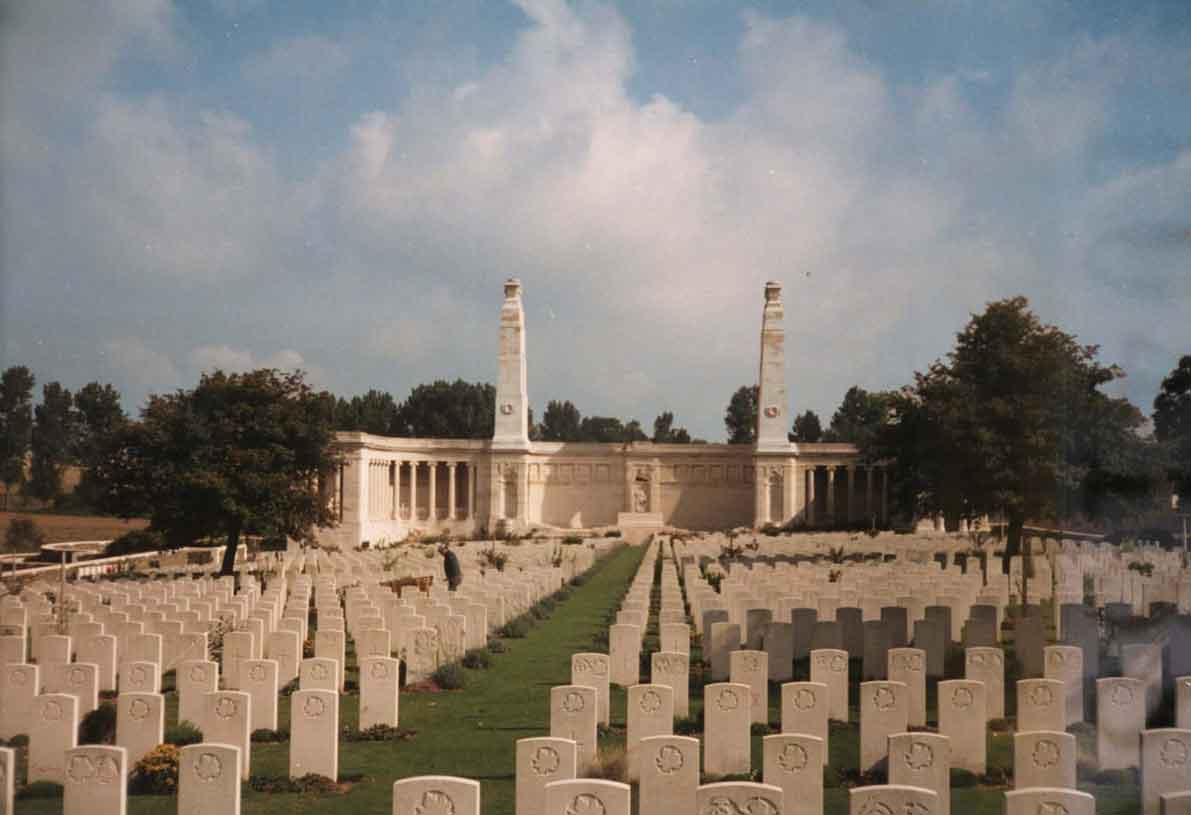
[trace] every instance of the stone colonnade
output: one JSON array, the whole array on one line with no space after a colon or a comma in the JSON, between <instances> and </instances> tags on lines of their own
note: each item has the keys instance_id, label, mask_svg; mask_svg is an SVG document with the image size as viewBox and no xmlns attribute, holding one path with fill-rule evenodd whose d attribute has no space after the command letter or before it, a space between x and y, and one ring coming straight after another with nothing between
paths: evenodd
<instances>
[{"instance_id":1,"label":"stone colonnade","mask_svg":"<svg viewBox=\"0 0 1191 815\"><path fill-rule=\"evenodd\" d=\"M797 525L815 527L847 526L875 519L879 525L888 522L888 470L884 464L837 463L811 464L786 462L756 467L756 526L772 523L781 524L793 519Z\"/></svg>"},{"instance_id":2,"label":"stone colonnade","mask_svg":"<svg viewBox=\"0 0 1191 815\"><path fill-rule=\"evenodd\" d=\"M394 459L371 459L367 461L368 487L368 520L440 521L471 520L475 518L477 480L475 462L471 460L441 459L434 458Z\"/></svg>"}]
</instances>

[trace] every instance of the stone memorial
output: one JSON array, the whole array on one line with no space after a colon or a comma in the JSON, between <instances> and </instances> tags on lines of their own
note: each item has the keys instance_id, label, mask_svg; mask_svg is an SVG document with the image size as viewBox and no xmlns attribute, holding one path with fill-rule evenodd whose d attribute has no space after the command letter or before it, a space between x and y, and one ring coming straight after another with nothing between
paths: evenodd
<instances>
[{"instance_id":1,"label":"stone memorial","mask_svg":"<svg viewBox=\"0 0 1191 815\"><path fill-rule=\"evenodd\" d=\"M699 740L695 738L669 735L663 735L641 739L637 757L639 783L638 790L638 812L687 813L696 811L696 790L699 784Z\"/></svg>"},{"instance_id":2,"label":"stone memorial","mask_svg":"<svg viewBox=\"0 0 1191 815\"><path fill-rule=\"evenodd\" d=\"M869 681L860 684L860 772L868 772L882 765L887 756L889 735L906 731L908 724L908 689L904 683L890 681Z\"/></svg>"},{"instance_id":3,"label":"stone memorial","mask_svg":"<svg viewBox=\"0 0 1191 815\"><path fill-rule=\"evenodd\" d=\"M908 722L909 726L926 726L926 655L924 650L916 648L893 648L888 653L888 667L887 674L890 681L903 683L907 686Z\"/></svg>"},{"instance_id":4,"label":"stone memorial","mask_svg":"<svg viewBox=\"0 0 1191 815\"><path fill-rule=\"evenodd\" d=\"M923 732L892 734L889 739L888 777L890 785L916 787L929 790L936 794L939 807L938 815L950 815L950 798L951 742L947 736Z\"/></svg>"},{"instance_id":5,"label":"stone memorial","mask_svg":"<svg viewBox=\"0 0 1191 815\"><path fill-rule=\"evenodd\" d=\"M1097 725L1096 729L1098 766L1102 770L1123 769L1140 766L1140 738L1146 722L1146 690L1144 680L1124 677L1097 679L1096 684L1097 708Z\"/></svg>"},{"instance_id":6,"label":"stone memorial","mask_svg":"<svg viewBox=\"0 0 1191 815\"><path fill-rule=\"evenodd\" d=\"M1160 815L1161 795L1191 791L1191 730L1175 728L1159 728L1143 731L1141 738L1141 815Z\"/></svg>"},{"instance_id":7,"label":"stone memorial","mask_svg":"<svg viewBox=\"0 0 1191 815\"><path fill-rule=\"evenodd\" d=\"M339 695L336 691L316 690L300 690L292 693L290 708L291 717L290 730L289 775L292 780L313 773L336 781L338 776L339 710Z\"/></svg>"},{"instance_id":8,"label":"stone memorial","mask_svg":"<svg viewBox=\"0 0 1191 815\"><path fill-rule=\"evenodd\" d=\"M781 685L781 733L786 734L804 734L813 736L822 740L826 752L828 744L828 723L829 687L823 683L805 682L791 682Z\"/></svg>"},{"instance_id":9,"label":"stone memorial","mask_svg":"<svg viewBox=\"0 0 1191 815\"><path fill-rule=\"evenodd\" d=\"M734 623L720 622L711 623L710 634L710 648L705 657L710 665L710 678L714 681L724 681L728 679L730 672L730 654L740 648L740 626Z\"/></svg>"},{"instance_id":10,"label":"stone memorial","mask_svg":"<svg viewBox=\"0 0 1191 815\"><path fill-rule=\"evenodd\" d=\"M790 815L823 815L823 770L826 760L826 745L821 738L805 734L766 735L763 739L763 783L781 788L783 800L781 812Z\"/></svg>"},{"instance_id":11,"label":"stone memorial","mask_svg":"<svg viewBox=\"0 0 1191 815\"><path fill-rule=\"evenodd\" d=\"M127 769L130 773L138 761L164 741L165 701L162 695L154 693L133 693L119 694L117 701L116 745L125 749L127 757Z\"/></svg>"},{"instance_id":12,"label":"stone memorial","mask_svg":"<svg viewBox=\"0 0 1191 815\"><path fill-rule=\"evenodd\" d=\"M302 660L299 664L299 690L328 690L338 692L341 688L339 677L341 673L338 663L333 659L322 657L315 657Z\"/></svg>"},{"instance_id":13,"label":"stone memorial","mask_svg":"<svg viewBox=\"0 0 1191 815\"><path fill-rule=\"evenodd\" d=\"M590 813L602 815L630 815L631 807L631 787L627 784L606 780L578 778L570 780L561 780L547 784L545 788L546 813L572 813L579 815Z\"/></svg>"},{"instance_id":14,"label":"stone memorial","mask_svg":"<svg viewBox=\"0 0 1191 815\"><path fill-rule=\"evenodd\" d=\"M76 747L79 700L72 694L43 694L33 697L32 701L28 733L29 738L27 779L29 784L38 781L49 781L59 784L64 784L66 752Z\"/></svg>"},{"instance_id":15,"label":"stone memorial","mask_svg":"<svg viewBox=\"0 0 1191 815\"><path fill-rule=\"evenodd\" d=\"M674 717L673 702L673 692L670 687L658 684L640 684L628 688L626 704L626 759L629 781L637 781L637 753L641 739L649 737L672 734Z\"/></svg>"},{"instance_id":16,"label":"stone memorial","mask_svg":"<svg viewBox=\"0 0 1191 815\"><path fill-rule=\"evenodd\" d=\"M828 689L828 717L835 721L848 722L848 658L846 650L824 650L812 652L810 663L810 682L826 685Z\"/></svg>"},{"instance_id":17,"label":"stone memorial","mask_svg":"<svg viewBox=\"0 0 1191 815\"><path fill-rule=\"evenodd\" d=\"M1057 645L1044 648L1044 666L1045 678L1062 681L1065 687L1066 726L1084 721L1083 651L1080 647L1065 645Z\"/></svg>"},{"instance_id":18,"label":"stone memorial","mask_svg":"<svg viewBox=\"0 0 1191 815\"><path fill-rule=\"evenodd\" d=\"M751 719L753 723L768 724L768 656L764 651L740 650L730 653L729 682L749 686Z\"/></svg>"},{"instance_id":19,"label":"stone memorial","mask_svg":"<svg viewBox=\"0 0 1191 815\"><path fill-rule=\"evenodd\" d=\"M783 804L784 797L782 789L773 785L744 782L720 782L700 785L696 791L696 812L701 813L712 813L716 815L720 813L741 813L769 815L784 815Z\"/></svg>"},{"instance_id":20,"label":"stone memorial","mask_svg":"<svg viewBox=\"0 0 1191 815\"><path fill-rule=\"evenodd\" d=\"M240 753L240 769L243 780L248 780L251 772L250 738L251 734L251 697L247 693L236 691L215 691L204 696L204 705L202 718L199 724L206 742L229 745L237 748Z\"/></svg>"},{"instance_id":21,"label":"stone memorial","mask_svg":"<svg viewBox=\"0 0 1191 815\"><path fill-rule=\"evenodd\" d=\"M399 719L399 687L400 661L390 657L372 657L359 660L359 681L360 695L358 721L358 728L362 731L376 726L397 727ZM337 665L331 669L332 677L337 671ZM322 690L336 691L330 688L322 688Z\"/></svg>"},{"instance_id":22,"label":"stone memorial","mask_svg":"<svg viewBox=\"0 0 1191 815\"><path fill-rule=\"evenodd\" d=\"M989 720L1003 719L1005 715L1004 654L1000 648L970 648L965 650L965 679L982 682L985 687L986 711Z\"/></svg>"},{"instance_id":23,"label":"stone memorial","mask_svg":"<svg viewBox=\"0 0 1191 815\"><path fill-rule=\"evenodd\" d=\"M558 781L575 779L577 775L577 744L569 739L542 737L518 739L516 743L515 768L515 812L519 815L547 815L545 789L548 784Z\"/></svg>"},{"instance_id":24,"label":"stone memorial","mask_svg":"<svg viewBox=\"0 0 1191 815\"><path fill-rule=\"evenodd\" d=\"M890 784L850 788L849 793L849 815L892 815L896 814L915 815L942 815L937 794L931 790L925 788Z\"/></svg>"},{"instance_id":25,"label":"stone memorial","mask_svg":"<svg viewBox=\"0 0 1191 815\"><path fill-rule=\"evenodd\" d=\"M195 813L209 813L221 815L240 815L241 788L240 749L230 745L204 742L182 747L179 752L177 811L180 815Z\"/></svg>"},{"instance_id":26,"label":"stone memorial","mask_svg":"<svg viewBox=\"0 0 1191 815\"><path fill-rule=\"evenodd\" d=\"M986 686L982 682L971 680L953 680L940 682L937 688L939 733L949 739L950 766L984 776L987 769L987 735Z\"/></svg>"},{"instance_id":27,"label":"stone memorial","mask_svg":"<svg viewBox=\"0 0 1191 815\"><path fill-rule=\"evenodd\" d=\"M689 656L680 652L662 652L651 653L651 683L665 685L673 689L674 703L674 714L676 718L684 718L690 715L689 706L689 693L690 675Z\"/></svg>"},{"instance_id":28,"label":"stone memorial","mask_svg":"<svg viewBox=\"0 0 1191 815\"><path fill-rule=\"evenodd\" d=\"M597 744L598 702L596 689L589 686L573 685L551 687L550 700L550 737L571 739L576 743L579 773L585 773L597 756Z\"/></svg>"},{"instance_id":29,"label":"stone memorial","mask_svg":"<svg viewBox=\"0 0 1191 815\"><path fill-rule=\"evenodd\" d=\"M712 683L704 686L704 731L703 744L704 772L713 775L724 775L750 772L751 767L750 745L751 723L750 701L751 689L747 685L731 683Z\"/></svg>"},{"instance_id":30,"label":"stone memorial","mask_svg":"<svg viewBox=\"0 0 1191 815\"><path fill-rule=\"evenodd\" d=\"M480 815L481 787L479 781L447 776L416 776L396 781L393 786L392 815L437 815L442 812L451 815Z\"/></svg>"},{"instance_id":31,"label":"stone memorial","mask_svg":"<svg viewBox=\"0 0 1191 815\"><path fill-rule=\"evenodd\" d=\"M1028 732L1019 732L1014 735L1014 790L1033 787L1076 788L1076 741L1074 736L1060 731L1037 730Z\"/></svg>"},{"instance_id":32,"label":"stone memorial","mask_svg":"<svg viewBox=\"0 0 1191 815\"><path fill-rule=\"evenodd\" d=\"M1042 787L1005 791L1004 815L1095 815L1095 798L1090 794L1071 789Z\"/></svg>"},{"instance_id":33,"label":"stone memorial","mask_svg":"<svg viewBox=\"0 0 1191 815\"><path fill-rule=\"evenodd\" d=\"M1016 682L1017 716L1017 728L1018 732L1043 730L1065 732L1067 711L1065 700L1065 684L1059 680L1039 679L1023 679Z\"/></svg>"},{"instance_id":34,"label":"stone memorial","mask_svg":"<svg viewBox=\"0 0 1191 815\"><path fill-rule=\"evenodd\" d=\"M606 726L610 724L610 656L599 653L577 653L571 657L571 684L588 686L597 689L598 722Z\"/></svg>"},{"instance_id":35,"label":"stone memorial","mask_svg":"<svg viewBox=\"0 0 1191 815\"><path fill-rule=\"evenodd\" d=\"M124 815L127 807L127 786L125 782L128 760L125 749L117 746L85 745L67 750L64 755L63 815Z\"/></svg>"}]
</instances>

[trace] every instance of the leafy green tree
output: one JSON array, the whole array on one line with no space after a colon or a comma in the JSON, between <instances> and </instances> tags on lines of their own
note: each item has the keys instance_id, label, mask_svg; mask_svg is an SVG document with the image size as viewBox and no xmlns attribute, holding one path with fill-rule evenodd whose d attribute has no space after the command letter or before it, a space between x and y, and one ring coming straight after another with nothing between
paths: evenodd
<instances>
[{"instance_id":1,"label":"leafy green tree","mask_svg":"<svg viewBox=\"0 0 1191 815\"><path fill-rule=\"evenodd\" d=\"M93 506L103 488L96 481L95 469L106 455L107 447L116 432L125 425L128 419L122 407L119 392L109 384L101 385L96 381L83 386L74 396L75 418L75 437L73 443L73 458L84 469L76 493L85 505Z\"/></svg>"},{"instance_id":2,"label":"leafy green tree","mask_svg":"<svg viewBox=\"0 0 1191 815\"><path fill-rule=\"evenodd\" d=\"M26 482L25 458L30 448L33 419L33 396L34 378L29 369L23 366L14 366L5 370L0 378L0 479L6 486L5 501L6 508L9 494Z\"/></svg>"},{"instance_id":3,"label":"leafy green tree","mask_svg":"<svg viewBox=\"0 0 1191 815\"><path fill-rule=\"evenodd\" d=\"M356 396L343 406L344 417L336 417L337 424L342 425L338 429L390 436L398 435L401 428L399 407L390 393L372 389L362 396Z\"/></svg>"},{"instance_id":4,"label":"leafy green tree","mask_svg":"<svg viewBox=\"0 0 1191 815\"><path fill-rule=\"evenodd\" d=\"M645 433L639 420L631 419L624 426L623 442L646 441L650 439Z\"/></svg>"},{"instance_id":5,"label":"leafy green tree","mask_svg":"<svg viewBox=\"0 0 1191 815\"><path fill-rule=\"evenodd\" d=\"M839 407L832 416L831 424L824 435L824 441L845 442L854 444L863 451L871 447L886 417L890 398L888 394L869 392L858 386L853 386L846 393Z\"/></svg>"},{"instance_id":6,"label":"leafy green tree","mask_svg":"<svg viewBox=\"0 0 1191 815\"><path fill-rule=\"evenodd\" d=\"M823 432L820 419L814 411L808 410L795 417L789 439L793 442L815 443L821 441L823 437Z\"/></svg>"},{"instance_id":7,"label":"leafy green tree","mask_svg":"<svg viewBox=\"0 0 1191 815\"><path fill-rule=\"evenodd\" d=\"M491 439L495 424L495 387L488 383L470 383L460 379L450 383L444 380L415 387L399 409L400 435L415 437L471 439Z\"/></svg>"},{"instance_id":8,"label":"leafy green tree","mask_svg":"<svg viewBox=\"0 0 1191 815\"><path fill-rule=\"evenodd\" d=\"M724 416L724 421L728 436L728 444L750 444L755 441L759 395L759 385L739 387L731 397Z\"/></svg>"},{"instance_id":9,"label":"leafy green tree","mask_svg":"<svg viewBox=\"0 0 1191 815\"><path fill-rule=\"evenodd\" d=\"M613 417L589 416L582 419L580 426L580 441L599 443L620 443L625 441L625 427L620 419Z\"/></svg>"},{"instance_id":10,"label":"leafy green tree","mask_svg":"<svg viewBox=\"0 0 1191 815\"><path fill-rule=\"evenodd\" d=\"M687 430L682 427L675 428L673 412L665 411L657 416L654 420L652 442L657 443L690 443L691 439Z\"/></svg>"},{"instance_id":11,"label":"leafy green tree","mask_svg":"<svg viewBox=\"0 0 1191 815\"><path fill-rule=\"evenodd\" d=\"M30 481L30 492L39 499L49 501L56 499L61 493L61 470L72 461L76 433L72 394L57 382L50 382L43 386L42 402L34 408L34 422L31 447L32 453Z\"/></svg>"},{"instance_id":12,"label":"leafy green tree","mask_svg":"<svg viewBox=\"0 0 1191 815\"><path fill-rule=\"evenodd\" d=\"M1168 447L1171 462L1170 477L1172 484L1180 495L1186 496L1191 495L1191 355L1183 355L1174 369L1164 379L1154 403L1153 421L1155 434L1158 440Z\"/></svg>"},{"instance_id":13,"label":"leafy green tree","mask_svg":"<svg viewBox=\"0 0 1191 815\"><path fill-rule=\"evenodd\" d=\"M913 505L925 511L941 511L950 518L1002 514L1008 526L1007 555L1020 554L1023 528L1028 520L1050 520L1062 513L1064 497L1078 491L1093 468L1086 433L1099 421L1126 413L1099 389L1123 374L1117 367L1099 364L1097 347L1080 345L1074 337L1037 319L1022 296L988 304L984 312L971 318L945 361L936 361L926 373L916 373L914 386L890 398L888 418L869 450L871 456L897 458L897 479L909 481Z\"/></svg>"},{"instance_id":14,"label":"leafy green tree","mask_svg":"<svg viewBox=\"0 0 1191 815\"><path fill-rule=\"evenodd\" d=\"M120 428L98 469L98 482L104 485L101 507L121 517L149 517L151 529L162 533L171 545L182 545L208 536L227 540L220 574L232 574L236 550L242 534L283 535L295 538L308 537L313 526L331 525L335 519L316 488L319 477L338 464L331 446L334 432L328 398L313 393L300 374L266 369L229 375L219 371L203 375L195 390L151 396L139 419Z\"/></svg>"},{"instance_id":15,"label":"leafy green tree","mask_svg":"<svg viewBox=\"0 0 1191 815\"><path fill-rule=\"evenodd\" d=\"M580 440L582 418L580 412L570 400L564 401L551 400L544 411L540 427L542 441L563 442L572 442Z\"/></svg>"}]
</instances>

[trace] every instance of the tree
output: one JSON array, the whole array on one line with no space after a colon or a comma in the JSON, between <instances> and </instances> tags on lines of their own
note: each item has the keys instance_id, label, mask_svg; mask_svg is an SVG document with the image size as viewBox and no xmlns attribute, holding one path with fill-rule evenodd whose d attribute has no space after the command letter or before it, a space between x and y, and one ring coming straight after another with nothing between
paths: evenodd
<instances>
[{"instance_id":1,"label":"tree","mask_svg":"<svg viewBox=\"0 0 1191 815\"><path fill-rule=\"evenodd\" d=\"M830 426L824 436L825 441L852 443L863 451L869 449L873 444L887 414L890 398L888 394L869 392L858 386L853 386L846 393L839 407L833 414Z\"/></svg>"},{"instance_id":2,"label":"tree","mask_svg":"<svg viewBox=\"0 0 1191 815\"><path fill-rule=\"evenodd\" d=\"M815 443L820 441L823 437L823 432L820 419L814 411L808 410L794 418L792 431L789 435L789 441L796 442Z\"/></svg>"},{"instance_id":3,"label":"tree","mask_svg":"<svg viewBox=\"0 0 1191 815\"><path fill-rule=\"evenodd\" d=\"M613 417L590 416L582 419L580 426L580 440L584 442L603 443L621 443L625 441L625 427L620 419Z\"/></svg>"},{"instance_id":4,"label":"tree","mask_svg":"<svg viewBox=\"0 0 1191 815\"><path fill-rule=\"evenodd\" d=\"M673 427L674 419L673 412L665 411L657 416L654 420L652 442L657 443L679 443L686 444L692 442L687 429L680 427Z\"/></svg>"},{"instance_id":5,"label":"tree","mask_svg":"<svg viewBox=\"0 0 1191 815\"><path fill-rule=\"evenodd\" d=\"M552 400L548 403L542 418L540 429L542 441L565 442L574 442L580 440L581 414L570 400L563 402Z\"/></svg>"},{"instance_id":6,"label":"tree","mask_svg":"<svg viewBox=\"0 0 1191 815\"><path fill-rule=\"evenodd\" d=\"M401 428L398 405L390 393L371 389L365 395L353 397L349 402L340 399L336 406L336 430L351 431L390 436L398 435Z\"/></svg>"},{"instance_id":7,"label":"tree","mask_svg":"<svg viewBox=\"0 0 1191 815\"><path fill-rule=\"evenodd\" d=\"M241 534L283 535L295 538L307 537L314 525L327 526L335 521L326 502L319 497L318 479L338 464L331 447L334 432L327 398L313 393L300 372L284 373L270 368L239 374L205 373L194 390L151 396L139 419L120 428L99 468L99 482L105 485L100 506L123 518L148 516L151 529L162 533L171 545L183 545L205 537L222 537L227 541L220 574L231 575Z\"/></svg>"},{"instance_id":8,"label":"tree","mask_svg":"<svg viewBox=\"0 0 1191 815\"><path fill-rule=\"evenodd\" d=\"M43 386L42 402L35 407L31 449L32 453L30 481L30 491L36 497L44 501L54 500L61 494L61 469L72 460L76 434L72 394L57 382L50 382Z\"/></svg>"},{"instance_id":9,"label":"tree","mask_svg":"<svg viewBox=\"0 0 1191 815\"><path fill-rule=\"evenodd\" d=\"M491 439L495 425L495 387L487 383L470 383L460 379L452 383L441 380L415 387L398 412L400 435L415 437L470 439Z\"/></svg>"},{"instance_id":10,"label":"tree","mask_svg":"<svg viewBox=\"0 0 1191 815\"><path fill-rule=\"evenodd\" d=\"M1153 406L1154 429L1157 440L1167 447L1172 462L1169 473L1172 484L1180 495L1191 495L1191 355L1181 356L1178 364L1163 381Z\"/></svg>"},{"instance_id":11,"label":"tree","mask_svg":"<svg viewBox=\"0 0 1191 815\"><path fill-rule=\"evenodd\" d=\"M649 437L645 433L639 420L631 419L624 425L623 442L649 441Z\"/></svg>"},{"instance_id":12,"label":"tree","mask_svg":"<svg viewBox=\"0 0 1191 815\"><path fill-rule=\"evenodd\" d=\"M739 387L732 396L725 412L724 421L728 436L728 444L752 444L756 438L757 415L759 396L759 385Z\"/></svg>"},{"instance_id":13,"label":"tree","mask_svg":"<svg viewBox=\"0 0 1191 815\"><path fill-rule=\"evenodd\" d=\"M1120 369L1097 362L1098 348L1078 344L1074 337L1037 319L1022 296L988 304L984 312L971 318L945 361L937 361L924 373L915 374L915 385L889 397L889 413L871 448L873 457L897 458L897 479L904 481L902 492L918 510L943 512L948 518L1003 514L1008 526L1007 555L1019 554L1026 521L1056 519L1064 509L1064 497L1081 491L1097 463L1088 434L1099 423L1115 418L1122 433L1130 430L1127 412L1098 389L1122 375Z\"/></svg>"},{"instance_id":14,"label":"tree","mask_svg":"<svg viewBox=\"0 0 1191 815\"><path fill-rule=\"evenodd\" d=\"M5 370L0 379L0 479L5 485L5 508L10 493L25 482L25 458L30 448L33 419L32 409L34 378L29 369L23 366L14 366Z\"/></svg>"},{"instance_id":15,"label":"tree","mask_svg":"<svg viewBox=\"0 0 1191 815\"><path fill-rule=\"evenodd\" d=\"M110 384L100 385L97 381L86 385L74 395L75 419L75 437L73 441L73 458L82 468L82 475L76 493L86 505L93 506L103 488L96 482L96 468L104 457L108 445L116 432L125 425L128 419L121 405L120 394Z\"/></svg>"}]
</instances>

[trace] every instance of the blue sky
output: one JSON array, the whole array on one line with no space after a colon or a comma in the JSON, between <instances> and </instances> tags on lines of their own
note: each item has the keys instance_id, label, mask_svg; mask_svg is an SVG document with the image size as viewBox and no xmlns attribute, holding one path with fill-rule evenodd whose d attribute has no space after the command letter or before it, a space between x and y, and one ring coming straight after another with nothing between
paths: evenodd
<instances>
[{"instance_id":1,"label":"blue sky","mask_svg":"<svg viewBox=\"0 0 1191 815\"><path fill-rule=\"evenodd\" d=\"M458 0L323 3L258 0L110 0L85 4L15 0L0 17L0 365L29 364L42 382L113 381L133 410L147 394L192 385L205 368L303 367L318 385L345 395L381 387L401 398L414 385L437 378L494 379L500 282L514 274L525 283L531 402L571 398L584 411L650 420L665 409L699 436L722 439L722 411L732 389L755 380L762 285L769 278L785 283L791 408L830 414L848 386L896 387L945 352L969 315L990 300L1025 293L1041 316L1094 345L1129 374L1118 389L1147 411L1161 379L1191 346L1191 4L976 0L801 2Z\"/></svg>"}]
</instances>

